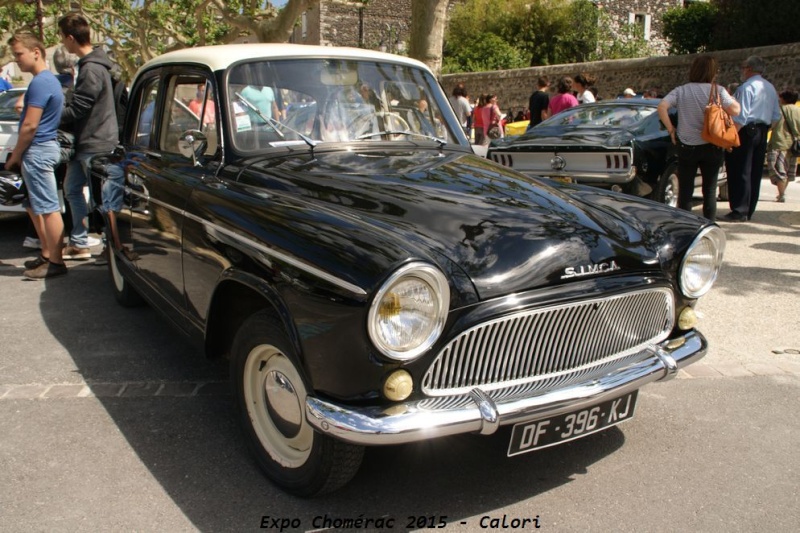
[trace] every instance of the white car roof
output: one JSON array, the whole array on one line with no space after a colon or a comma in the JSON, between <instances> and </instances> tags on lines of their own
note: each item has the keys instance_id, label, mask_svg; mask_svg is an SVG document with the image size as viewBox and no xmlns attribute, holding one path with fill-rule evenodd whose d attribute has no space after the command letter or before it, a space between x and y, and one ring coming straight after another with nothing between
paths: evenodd
<instances>
[{"instance_id":1,"label":"white car roof","mask_svg":"<svg viewBox=\"0 0 800 533\"><path fill-rule=\"evenodd\" d=\"M255 43L251 44L236 44L189 48L166 53L149 61L142 67L142 71L151 67L159 65L181 63L201 65L208 67L213 71L223 70L232 64L244 60L256 58L272 59L293 58L335 58L370 59L400 63L427 69L428 67L419 61L405 57L363 49L342 47L330 47L294 44Z\"/></svg>"}]
</instances>

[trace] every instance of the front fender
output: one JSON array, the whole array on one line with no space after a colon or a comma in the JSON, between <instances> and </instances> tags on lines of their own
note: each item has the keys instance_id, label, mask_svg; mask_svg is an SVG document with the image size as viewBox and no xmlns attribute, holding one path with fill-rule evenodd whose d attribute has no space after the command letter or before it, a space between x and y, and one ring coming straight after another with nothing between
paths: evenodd
<instances>
[{"instance_id":1,"label":"front fender","mask_svg":"<svg viewBox=\"0 0 800 533\"><path fill-rule=\"evenodd\" d=\"M230 268L222 272L216 285L206 313L207 319L204 331L206 352L209 357L216 357L227 354L237 331L243 322L254 313L267 309L284 328L297 353L302 354L300 339L289 308L281 295L271 284L256 275L237 268Z\"/></svg>"}]
</instances>

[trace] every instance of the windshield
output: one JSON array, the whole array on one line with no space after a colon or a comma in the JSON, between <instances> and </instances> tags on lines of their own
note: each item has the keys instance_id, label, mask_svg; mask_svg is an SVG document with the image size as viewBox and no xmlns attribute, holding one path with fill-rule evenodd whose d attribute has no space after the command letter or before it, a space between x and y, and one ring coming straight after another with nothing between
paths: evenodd
<instances>
[{"instance_id":1,"label":"windshield","mask_svg":"<svg viewBox=\"0 0 800 533\"><path fill-rule=\"evenodd\" d=\"M395 64L343 59L288 59L269 61L255 61L234 66L228 75L226 91L233 143L237 150L247 152L273 147L306 142L391 141L437 141L460 144L466 141L437 82L429 73L413 67Z\"/></svg>"},{"instance_id":2,"label":"windshield","mask_svg":"<svg viewBox=\"0 0 800 533\"><path fill-rule=\"evenodd\" d=\"M0 93L0 120L18 122L20 118L19 114L15 109L15 104L20 97L24 95L24 91L18 90L10 90Z\"/></svg>"},{"instance_id":3,"label":"windshield","mask_svg":"<svg viewBox=\"0 0 800 533\"><path fill-rule=\"evenodd\" d=\"M550 126L600 127L621 127L628 128L640 122L656 111L656 106L632 105L621 105L604 105L600 106L582 105L571 108L561 112L538 125L538 128Z\"/></svg>"}]
</instances>

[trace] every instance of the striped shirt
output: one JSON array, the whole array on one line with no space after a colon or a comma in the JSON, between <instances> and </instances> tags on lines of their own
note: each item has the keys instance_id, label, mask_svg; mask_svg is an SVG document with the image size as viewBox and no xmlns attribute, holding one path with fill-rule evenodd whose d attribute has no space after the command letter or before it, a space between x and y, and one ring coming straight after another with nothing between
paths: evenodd
<instances>
[{"instance_id":1,"label":"striped shirt","mask_svg":"<svg viewBox=\"0 0 800 533\"><path fill-rule=\"evenodd\" d=\"M711 83L688 83L674 89L665 96L664 100L668 102L671 108L677 108L678 121L677 126L677 136L681 143L694 146L708 143L701 136L703 126L705 109L708 103L711 87ZM718 91L723 107L727 107L735 101L724 87L717 85Z\"/></svg>"}]
</instances>

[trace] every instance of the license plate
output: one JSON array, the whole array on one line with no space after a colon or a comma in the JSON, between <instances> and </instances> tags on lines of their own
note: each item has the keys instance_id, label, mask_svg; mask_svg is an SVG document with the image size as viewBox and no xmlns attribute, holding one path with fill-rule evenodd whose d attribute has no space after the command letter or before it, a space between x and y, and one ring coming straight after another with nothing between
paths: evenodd
<instances>
[{"instance_id":1,"label":"license plate","mask_svg":"<svg viewBox=\"0 0 800 533\"><path fill-rule=\"evenodd\" d=\"M618 424L633 416L638 390L624 396L604 402L594 406L553 417L529 422L520 423L513 426L508 452L508 456L512 456L570 441Z\"/></svg>"}]
</instances>

